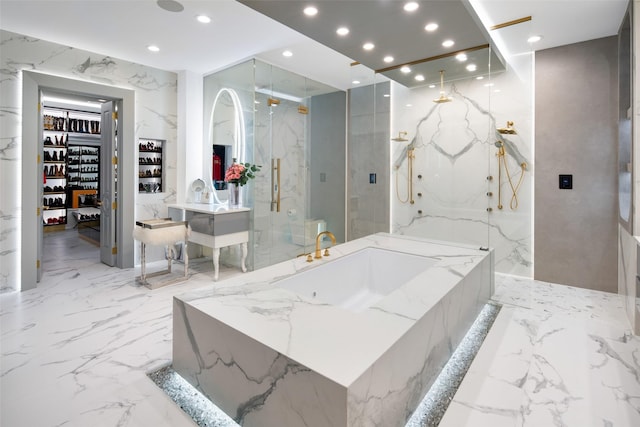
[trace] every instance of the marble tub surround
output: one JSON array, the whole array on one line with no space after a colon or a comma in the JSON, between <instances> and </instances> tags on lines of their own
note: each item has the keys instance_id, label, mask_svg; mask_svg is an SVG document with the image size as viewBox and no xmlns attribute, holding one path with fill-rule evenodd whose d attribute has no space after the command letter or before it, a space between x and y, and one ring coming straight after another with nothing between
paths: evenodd
<instances>
[{"instance_id":1,"label":"marble tub surround","mask_svg":"<svg viewBox=\"0 0 640 427\"><path fill-rule=\"evenodd\" d=\"M403 426L420 401L457 344L489 298L493 287L492 252L470 247L381 233L333 247L329 259L308 263L302 258L284 262L220 284L213 289L207 288L174 298L174 337L173 368L242 425L277 426L364 426L379 423L386 426ZM417 255L434 264L399 288L359 313L295 293L277 286L280 280L327 265L366 248L375 248ZM327 281L339 281L340 277L327 275Z\"/></svg>"}]
</instances>

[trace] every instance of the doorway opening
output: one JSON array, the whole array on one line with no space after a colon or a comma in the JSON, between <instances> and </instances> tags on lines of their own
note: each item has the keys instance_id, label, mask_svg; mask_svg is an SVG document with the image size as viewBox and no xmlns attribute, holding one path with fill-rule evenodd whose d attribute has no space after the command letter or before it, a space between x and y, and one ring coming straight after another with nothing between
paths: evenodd
<instances>
[{"instance_id":1,"label":"doorway opening","mask_svg":"<svg viewBox=\"0 0 640 427\"><path fill-rule=\"evenodd\" d=\"M79 224L84 226L85 236L98 244L100 254L95 261L121 268L133 267L133 240L131 233L134 215L134 115L135 91L47 75L26 70L23 74L23 135L21 267L21 290L34 288L42 276L44 227L62 231L74 230ZM93 112L90 108L72 108L74 99L79 102L97 102ZM64 98L66 106L46 98ZM43 183L48 176L51 182Z\"/></svg>"},{"instance_id":2,"label":"doorway opening","mask_svg":"<svg viewBox=\"0 0 640 427\"><path fill-rule=\"evenodd\" d=\"M109 240L110 236L101 234L103 190L100 186L101 181L105 181L107 188L113 187L117 181L117 175L102 158L109 153L107 148L114 145L113 123L103 123L102 110L112 110L113 101L88 95L47 90L41 90L42 138L43 143L42 162L43 167L42 226L43 239L41 256L42 274L46 276L48 271L58 271L66 265L80 259L85 262L102 262L113 266L111 256L102 261L100 248L104 245L110 248L114 246ZM105 120L112 122L112 117L106 116ZM107 209L107 217L112 213ZM107 170L102 167L106 163Z\"/></svg>"}]
</instances>

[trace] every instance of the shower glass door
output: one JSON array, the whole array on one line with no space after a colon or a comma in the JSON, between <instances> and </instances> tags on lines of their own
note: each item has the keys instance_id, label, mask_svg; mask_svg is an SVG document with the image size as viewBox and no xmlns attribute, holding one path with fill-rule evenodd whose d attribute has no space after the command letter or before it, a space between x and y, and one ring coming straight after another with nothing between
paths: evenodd
<instances>
[{"instance_id":1,"label":"shower glass door","mask_svg":"<svg viewBox=\"0 0 640 427\"><path fill-rule=\"evenodd\" d=\"M303 230L306 216L307 179L308 165L307 153L308 137L308 114L299 113L299 107L306 103L306 79L302 77L262 62L256 61L255 121L254 126L255 162L263 167L255 187L254 222L254 265L256 269L295 257L304 252L307 244Z\"/></svg>"},{"instance_id":2,"label":"shower glass door","mask_svg":"<svg viewBox=\"0 0 640 427\"><path fill-rule=\"evenodd\" d=\"M253 262L256 269L313 252L318 233L327 230L332 232L338 242L345 242L345 150L346 96L344 92L280 68L256 61L254 144L255 162L261 165L260 179L256 180L253 229L254 247Z\"/></svg>"}]
</instances>

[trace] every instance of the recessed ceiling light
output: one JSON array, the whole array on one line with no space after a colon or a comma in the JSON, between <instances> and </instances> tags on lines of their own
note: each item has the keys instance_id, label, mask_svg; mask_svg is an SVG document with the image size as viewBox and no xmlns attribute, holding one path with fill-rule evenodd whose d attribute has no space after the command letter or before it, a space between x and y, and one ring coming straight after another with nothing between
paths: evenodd
<instances>
[{"instance_id":1,"label":"recessed ceiling light","mask_svg":"<svg viewBox=\"0 0 640 427\"><path fill-rule=\"evenodd\" d=\"M477 80L481 80L484 79L484 76L477 76L476 78Z\"/></svg>"},{"instance_id":2,"label":"recessed ceiling light","mask_svg":"<svg viewBox=\"0 0 640 427\"><path fill-rule=\"evenodd\" d=\"M431 84L427 87L434 89L432 88L436 88L436 85L434 84Z\"/></svg>"},{"instance_id":3,"label":"recessed ceiling light","mask_svg":"<svg viewBox=\"0 0 640 427\"><path fill-rule=\"evenodd\" d=\"M495 84L491 83L487 83L483 86L487 87L491 87Z\"/></svg>"},{"instance_id":4,"label":"recessed ceiling light","mask_svg":"<svg viewBox=\"0 0 640 427\"><path fill-rule=\"evenodd\" d=\"M152 52L159 52L159 50L160 50L158 46L154 45L150 45L146 47L148 48L147 49Z\"/></svg>"},{"instance_id":5,"label":"recessed ceiling light","mask_svg":"<svg viewBox=\"0 0 640 427\"><path fill-rule=\"evenodd\" d=\"M353 83L352 84L356 85L361 83L359 82L361 81L355 80L351 82Z\"/></svg>"},{"instance_id":6,"label":"recessed ceiling light","mask_svg":"<svg viewBox=\"0 0 640 427\"><path fill-rule=\"evenodd\" d=\"M463 62L467 61L467 55L464 53L460 53L455 56L455 57L458 61Z\"/></svg>"},{"instance_id":7,"label":"recessed ceiling light","mask_svg":"<svg viewBox=\"0 0 640 427\"><path fill-rule=\"evenodd\" d=\"M384 62L386 63L390 63L394 61L394 57L392 56L385 56L383 59Z\"/></svg>"},{"instance_id":8,"label":"recessed ceiling light","mask_svg":"<svg viewBox=\"0 0 640 427\"><path fill-rule=\"evenodd\" d=\"M406 104L406 107L412 107L412 104Z\"/></svg>"},{"instance_id":9,"label":"recessed ceiling light","mask_svg":"<svg viewBox=\"0 0 640 427\"><path fill-rule=\"evenodd\" d=\"M416 81L424 81L425 79L425 77L421 74L419 74L414 77Z\"/></svg>"},{"instance_id":10,"label":"recessed ceiling light","mask_svg":"<svg viewBox=\"0 0 640 427\"><path fill-rule=\"evenodd\" d=\"M411 68L410 67L405 65L406 66L402 66L400 69L401 72L407 74L411 72Z\"/></svg>"},{"instance_id":11,"label":"recessed ceiling light","mask_svg":"<svg viewBox=\"0 0 640 427\"><path fill-rule=\"evenodd\" d=\"M373 43L369 42L368 42L363 45L363 49L368 50L373 50L375 46Z\"/></svg>"},{"instance_id":12,"label":"recessed ceiling light","mask_svg":"<svg viewBox=\"0 0 640 427\"><path fill-rule=\"evenodd\" d=\"M293 54L290 50L286 50L282 52L282 55L286 57L290 57L294 55Z\"/></svg>"},{"instance_id":13,"label":"recessed ceiling light","mask_svg":"<svg viewBox=\"0 0 640 427\"><path fill-rule=\"evenodd\" d=\"M454 41L449 39L450 40L447 40L443 41L442 46L445 47L452 47L455 43Z\"/></svg>"},{"instance_id":14,"label":"recessed ceiling light","mask_svg":"<svg viewBox=\"0 0 640 427\"><path fill-rule=\"evenodd\" d=\"M346 27L341 27L336 30L336 33L341 36L345 36L345 35L349 34L349 29Z\"/></svg>"},{"instance_id":15,"label":"recessed ceiling light","mask_svg":"<svg viewBox=\"0 0 640 427\"><path fill-rule=\"evenodd\" d=\"M390 94L384 94L383 97L390 97Z\"/></svg>"},{"instance_id":16,"label":"recessed ceiling light","mask_svg":"<svg viewBox=\"0 0 640 427\"><path fill-rule=\"evenodd\" d=\"M308 16L314 16L318 13L318 9L316 7L312 6L308 6L304 8L304 14Z\"/></svg>"},{"instance_id":17,"label":"recessed ceiling light","mask_svg":"<svg viewBox=\"0 0 640 427\"><path fill-rule=\"evenodd\" d=\"M436 23L429 23L425 26L425 30L429 32L432 32L438 29L438 24Z\"/></svg>"},{"instance_id":18,"label":"recessed ceiling light","mask_svg":"<svg viewBox=\"0 0 640 427\"><path fill-rule=\"evenodd\" d=\"M403 7L405 11L410 12L412 12L418 9L419 8L419 4L417 2L413 1L405 3L404 7Z\"/></svg>"},{"instance_id":19,"label":"recessed ceiling light","mask_svg":"<svg viewBox=\"0 0 640 427\"><path fill-rule=\"evenodd\" d=\"M174 0L157 0L157 5L161 8L167 11L174 12L180 12L184 10L184 6L178 2Z\"/></svg>"},{"instance_id":20,"label":"recessed ceiling light","mask_svg":"<svg viewBox=\"0 0 640 427\"><path fill-rule=\"evenodd\" d=\"M543 37L539 35L536 35L529 37L527 40L528 43L535 43L541 40L542 38Z\"/></svg>"},{"instance_id":21,"label":"recessed ceiling light","mask_svg":"<svg viewBox=\"0 0 640 427\"><path fill-rule=\"evenodd\" d=\"M200 23L204 23L206 24L211 22L211 18L205 15L199 15L195 17Z\"/></svg>"},{"instance_id":22,"label":"recessed ceiling light","mask_svg":"<svg viewBox=\"0 0 640 427\"><path fill-rule=\"evenodd\" d=\"M476 64L470 64L466 66L466 69L471 72L473 72L477 70L477 68Z\"/></svg>"}]
</instances>

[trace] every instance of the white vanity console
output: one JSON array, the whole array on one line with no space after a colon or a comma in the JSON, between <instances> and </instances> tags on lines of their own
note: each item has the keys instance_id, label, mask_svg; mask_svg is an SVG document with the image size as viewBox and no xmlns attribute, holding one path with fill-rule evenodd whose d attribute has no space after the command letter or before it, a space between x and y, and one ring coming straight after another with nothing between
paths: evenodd
<instances>
[{"instance_id":1,"label":"white vanity console","mask_svg":"<svg viewBox=\"0 0 640 427\"><path fill-rule=\"evenodd\" d=\"M250 208L230 208L226 205L216 204L185 203L168 205L169 216L176 221L187 221L191 227L190 241L213 249L214 280L218 280L219 270L219 262L220 248L237 244L241 246L242 254L241 265L242 271L246 272L246 263Z\"/></svg>"}]
</instances>

